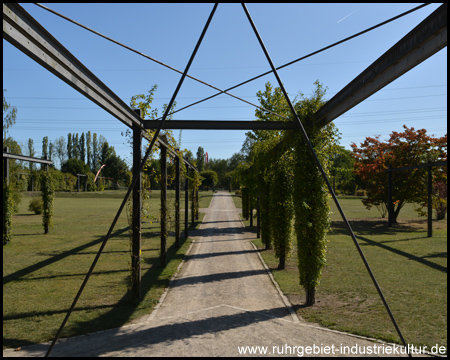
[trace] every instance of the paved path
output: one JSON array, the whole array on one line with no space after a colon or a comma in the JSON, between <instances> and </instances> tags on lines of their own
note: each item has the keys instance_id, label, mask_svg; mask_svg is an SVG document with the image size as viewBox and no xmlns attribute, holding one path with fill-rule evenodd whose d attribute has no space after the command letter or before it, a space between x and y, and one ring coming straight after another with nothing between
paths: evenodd
<instances>
[{"instance_id":1,"label":"paved path","mask_svg":"<svg viewBox=\"0 0 450 360\"><path fill-rule=\"evenodd\" d=\"M205 209L206 215L189 254L178 275L163 298L160 306L150 315L141 319L138 323L89 335L61 340L53 349L52 356L240 356L238 346L267 346L267 355L283 351L289 355L299 355L302 349L306 351L306 346L312 346L311 351L329 352L315 356L331 356L334 347L334 356L341 356L341 345L356 349L355 345L375 349L373 342L343 334L309 326L295 316L273 284L251 242L255 235L245 231L231 197L228 192L216 192L209 208ZM19 351L4 351L3 356L43 356L49 344L40 344L27 347Z\"/></svg>"}]
</instances>

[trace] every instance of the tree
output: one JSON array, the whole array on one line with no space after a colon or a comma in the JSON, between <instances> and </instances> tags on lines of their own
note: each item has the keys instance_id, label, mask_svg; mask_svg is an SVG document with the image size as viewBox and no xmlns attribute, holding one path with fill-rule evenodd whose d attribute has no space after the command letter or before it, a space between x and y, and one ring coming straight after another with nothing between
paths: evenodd
<instances>
[{"instance_id":1,"label":"tree","mask_svg":"<svg viewBox=\"0 0 450 360\"><path fill-rule=\"evenodd\" d=\"M215 189L214 188L218 181L218 176L216 172L212 170L205 170L201 172L200 173L200 177L203 178L201 185L202 186L207 190L211 189Z\"/></svg>"},{"instance_id":2,"label":"tree","mask_svg":"<svg viewBox=\"0 0 450 360\"><path fill-rule=\"evenodd\" d=\"M80 159L80 154L79 141L79 137L78 133L72 135L72 157L74 157L76 159Z\"/></svg>"},{"instance_id":3,"label":"tree","mask_svg":"<svg viewBox=\"0 0 450 360\"><path fill-rule=\"evenodd\" d=\"M67 153L68 159L71 159L73 155L72 145L72 134L70 133L68 133L67 146ZM62 163L61 164L62 166Z\"/></svg>"},{"instance_id":4,"label":"tree","mask_svg":"<svg viewBox=\"0 0 450 360\"><path fill-rule=\"evenodd\" d=\"M197 168L199 172L202 172L204 170L205 158L205 153L203 148L199 146L196 154L197 156Z\"/></svg>"},{"instance_id":5,"label":"tree","mask_svg":"<svg viewBox=\"0 0 450 360\"><path fill-rule=\"evenodd\" d=\"M17 108L13 106L12 106L6 101L5 94L6 89L3 89L3 139L6 139L8 130L11 126L15 124L16 120L17 112Z\"/></svg>"},{"instance_id":6,"label":"tree","mask_svg":"<svg viewBox=\"0 0 450 360\"><path fill-rule=\"evenodd\" d=\"M28 156L33 157L35 156L34 144L33 139L29 138L28 141ZM32 171L34 170L34 164L33 162L29 162L29 170Z\"/></svg>"},{"instance_id":7,"label":"tree","mask_svg":"<svg viewBox=\"0 0 450 360\"><path fill-rule=\"evenodd\" d=\"M91 133L89 130L86 135L86 151L87 159L86 163L91 169L92 167L92 158L91 139Z\"/></svg>"},{"instance_id":8,"label":"tree","mask_svg":"<svg viewBox=\"0 0 450 360\"><path fill-rule=\"evenodd\" d=\"M103 166L104 163L105 165L108 158L109 157L114 154L115 156L115 152L114 147L110 147L107 141L104 141L101 148L100 158L100 162Z\"/></svg>"},{"instance_id":9,"label":"tree","mask_svg":"<svg viewBox=\"0 0 450 360\"><path fill-rule=\"evenodd\" d=\"M80 138L78 146L79 146L80 160L82 160L84 163L86 158L85 140L85 136L84 132L83 132Z\"/></svg>"},{"instance_id":10,"label":"tree","mask_svg":"<svg viewBox=\"0 0 450 360\"><path fill-rule=\"evenodd\" d=\"M92 161L91 168L93 172L96 172L98 170L99 152L98 144L97 135L96 133L93 134L92 149Z\"/></svg>"},{"instance_id":11,"label":"tree","mask_svg":"<svg viewBox=\"0 0 450 360\"><path fill-rule=\"evenodd\" d=\"M84 162L78 159L72 158L70 160L69 158L66 162L65 161L61 167L61 171L65 173L70 173L76 176L78 174L86 174L90 172L90 170Z\"/></svg>"},{"instance_id":12,"label":"tree","mask_svg":"<svg viewBox=\"0 0 450 360\"><path fill-rule=\"evenodd\" d=\"M385 170L390 167L395 168L418 165L425 163L446 160L447 156L446 147L446 135L442 138L436 138L428 135L425 129L416 130L403 125L404 131L400 132L393 131L388 140L384 142L379 140L380 136L372 137L367 137L359 148L352 142L353 155L355 159L355 171L365 183L367 198L362 200L363 204L369 209L373 206L377 207L384 216L387 212L388 198L388 174ZM396 223L401 209L407 203L419 203L422 207L426 206L427 197L426 184L426 169L414 169L395 172L394 176L392 193L393 199L393 222ZM433 171L435 181L446 181L446 171Z\"/></svg>"},{"instance_id":13,"label":"tree","mask_svg":"<svg viewBox=\"0 0 450 360\"><path fill-rule=\"evenodd\" d=\"M49 158L48 147L48 136L44 136L43 138L42 145L42 157L47 159ZM41 170L45 168L45 165L43 164L41 164Z\"/></svg>"},{"instance_id":14,"label":"tree","mask_svg":"<svg viewBox=\"0 0 450 360\"><path fill-rule=\"evenodd\" d=\"M65 138L62 136L55 140L55 155L57 156L60 163L60 167L61 167L66 158L67 154L67 150L68 146L67 146Z\"/></svg>"}]
</instances>

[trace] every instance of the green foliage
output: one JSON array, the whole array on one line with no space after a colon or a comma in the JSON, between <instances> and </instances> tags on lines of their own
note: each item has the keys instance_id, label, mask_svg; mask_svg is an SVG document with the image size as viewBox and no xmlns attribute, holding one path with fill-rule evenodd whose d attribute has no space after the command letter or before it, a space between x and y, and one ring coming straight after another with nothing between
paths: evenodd
<instances>
[{"instance_id":1,"label":"green foliage","mask_svg":"<svg viewBox=\"0 0 450 360\"><path fill-rule=\"evenodd\" d=\"M29 205L28 209L33 212L37 215L42 214L43 210L43 200L39 198L32 198L29 203Z\"/></svg>"},{"instance_id":2,"label":"green foliage","mask_svg":"<svg viewBox=\"0 0 450 360\"><path fill-rule=\"evenodd\" d=\"M270 200L271 188L270 179L268 179L267 172L263 172L257 179L257 187L259 195L260 217L260 226L261 240L264 245L266 249L270 249L273 243L272 238L271 223L270 218L272 213L270 205Z\"/></svg>"},{"instance_id":3,"label":"green foliage","mask_svg":"<svg viewBox=\"0 0 450 360\"><path fill-rule=\"evenodd\" d=\"M205 164L205 152L203 148L202 147L198 147L197 154L197 168L199 172L202 172L204 170Z\"/></svg>"},{"instance_id":4,"label":"green foliage","mask_svg":"<svg viewBox=\"0 0 450 360\"><path fill-rule=\"evenodd\" d=\"M328 201L328 190L325 182L316 164L305 140L301 134L297 133L295 137L295 145L294 149L295 159L294 173L295 181L294 187L295 225L297 236L298 262L300 282L307 292L307 304L311 306L314 302L314 288L319 285L322 270L326 263L326 256L327 242L326 235L330 227L330 209ZM331 156L338 150L336 142L337 132L333 122L321 128L316 128L313 114L324 104L323 97L325 93L320 84L316 83L317 87L314 96L310 99L304 99L298 103L296 109L325 173L328 178L331 165Z\"/></svg>"},{"instance_id":5,"label":"green foliage","mask_svg":"<svg viewBox=\"0 0 450 360\"><path fill-rule=\"evenodd\" d=\"M293 183L292 156L286 153L273 165L273 174L271 180L270 203L270 230L276 257L279 259L278 269L284 269L286 260L292 250L293 222L294 209L292 195Z\"/></svg>"},{"instance_id":6,"label":"green foliage","mask_svg":"<svg viewBox=\"0 0 450 360\"><path fill-rule=\"evenodd\" d=\"M64 162L61 167L61 171L66 173L70 173L75 176L78 174L86 174L90 172L90 170L88 166L81 160L75 158L71 158Z\"/></svg>"},{"instance_id":7,"label":"green foliage","mask_svg":"<svg viewBox=\"0 0 450 360\"><path fill-rule=\"evenodd\" d=\"M7 136L8 129L15 124L16 119L17 115L17 108L13 106L12 106L6 101L5 94L6 89L3 89L3 138L4 140Z\"/></svg>"},{"instance_id":8,"label":"green foliage","mask_svg":"<svg viewBox=\"0 0 450 360\"><path fill-rule=\"evenodd\" d=\"M47 234L50 226L52 226L53 207L54 197L55 197L54 192L54 188L51 177L50 173L46 172L41 172L40 181L41 179L41 187L43 206L43 219L44 233Z\"/></svg>"},{"instance_id":9,"label":"green foliage","mask_svg":"<svg viewBox=\"0 0 450 360\"><path fill-rule=\"evenodd\" d=\"M200 172L200 176L203 178L201 186L205 189L208 190L212 188L214 188L218 181L218 176L216 172L212 170L205 170Z\"/></svg>"},{"instance_id":10,"label":"green foliage","mask_svg":"<svg viewBox=\"0 0 450 360\"><path fill-rule=\"evenodd\" d=\"M250 213L250 192L249 188L245 187L241 187L242 201L242 215L246 220L249 219Z\"/></svg>"},{"instance_id":11,"label":"green foliage","mask_svg":"<svg viewBox=\"0 0 450 360\"><path fill-rule=\"evenodd\" d=\"M7 181L3 181L3 245L7 244L11 241L12 237L12 228L13 218L14 204L11 190L9 185Z\"/></svg>"}]
</instances>

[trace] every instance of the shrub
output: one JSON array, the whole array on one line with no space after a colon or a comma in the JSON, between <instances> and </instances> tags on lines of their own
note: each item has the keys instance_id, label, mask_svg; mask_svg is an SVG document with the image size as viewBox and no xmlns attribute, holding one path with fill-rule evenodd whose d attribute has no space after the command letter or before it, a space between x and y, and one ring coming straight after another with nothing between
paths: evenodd
<instances>
[{"instance_id":1,"label":"shrub","mask_svg":"<svg viewBox=\"0 0 450 360\"><path fill-rule=\"evenodd\" d=\"M28 209L38 215L43 213L43 200L40 198L34 198L30 200Z\"/></svg>"}]
</instances>

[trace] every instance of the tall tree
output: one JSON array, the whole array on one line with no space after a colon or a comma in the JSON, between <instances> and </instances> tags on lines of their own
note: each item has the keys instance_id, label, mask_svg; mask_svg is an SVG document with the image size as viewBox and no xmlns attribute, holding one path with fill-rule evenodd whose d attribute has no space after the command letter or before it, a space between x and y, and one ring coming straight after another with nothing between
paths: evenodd
<instances>
[{"instance_id":1,"label":"tall tree","mask_svg":"<svg viewBox=\"0 0 450 360\"><path fill-rule=\"evenodd\" d=\"M28 156L33 157L35 156L34 143L33 139L29 138L28 141ZM34 170L34 164L33 162L29 162L29 169L30 171Z\"/></svg>"},{"instance_id":2,"label":"tall tree","mask_svg":"<svg viewBox=\"0 0 450 360\"><path fill-rule=\"evenodd\" d=\"M205 158L205 152L203 148L199 146L196 154L197 156L197 168L199 172L203 171L204 170Z\"/></svg>"},{"instance_id":3,"label":"tall tree","mask_svg":"<svg viewBox=\"0 0 450 360\"><path fill-rule=\"evenodd\" d=\"M79 146L80 160L83 160L81 161L85 162L86 155L85 144L85 136L84 131L81 135L79 142Z\"/></svg>"},{"instance_id":4,"label":"tall tree","mask_svg":"<svg viewBox=\"0 0 450 360\"><path fill-rule=\"evenodd\" d=\"M48 154L48 136L44 136L43 138L42 145L42 157L48 159L49 155ZM41 170L45 168L45 165L43 164L41 164Z\"/></svg>"},{"instance_id":5,"label":"tall tree","mask_svg":"<svg viewBox=\"0 0 450 360\"><path fill-rule=\"evenodd\" d=\"M72 134L70 133L68 133L67 146L67 153L68 159L71 159L73 156L72 145ZM62 166L62 161L61 164Z\"/></svg>"},{"instance_id":6,"label":"tall tree","mask_svg":"<svg viewBox=\"0 0 450 360\"><path fill-rule=\"evenodd\" d=\"M379 136L373 137L367 137L360 147L352 142L353 153L355 160L355 171L365 183L367 197L361 201L369 209L373 206L378 207L382 215L386 215L388 200L388 174L385 170L390 166L395 168L418 165L425 163L446 160L447 156L446 146L447 140L446 134L443 138L437 138L428 135L425 129L416 130L403 125L404 131L400 132L393 131L387 141L380 141ZM400 211L406 203L417 203L426 204L427 195L425 178L427 169L418 169L395 172L393 184L393 222L396 223ZM447 177L446 172L438 169L433 172L435 181L442 181L446 183Z\"/></svg>"},{"instance_id":7,"label":"tall tree","mask_svg":"<svg viewBox=\"0 0 450 360\"><path fill-rule=\"evenodd\" d=\"M95 173L98 169L98 161L99 157L98 144L97 134L95 133L93 133L92 150L92 161L91 168Z\"/></svg>"},{"instance_id":8,"label":"tall tree","mask_svg":"<svg viewBox=\"0 0 450 360\"><path fill-rule=\"evenodd\" d=\"M86 164L90 167L88 168L92 168L92 158L91 139L91 133L89 130L86 135L86 151L87 159Z\"/></svg>"},{"instance_id":9,"label":"tall tree","mask_svg":"<svg viewBox=\"0 0 450 360\"><path fill-rule=\"evenodd\" d=\"M55 155L57 156L60 163L60 167L61 167L66 158L67 152L67 146L66 141L64 136L61 136L55 140Z\"/></svg>"},{"instance_id":10,"label":"tall tree","mask_svg":"<svg viewBox=\"0 0 450 360\"><path fill-rule=\"evenodd\" d=\"M76 134L72 135L72 154L75 159L80 159L79 142L79 136L77 132Z\"/></svg>"},{"instance_id":11,"label":"tall tree","mask_svg":"<svg viewBox=\"0 0 450 360\"><path fill-rule=\"evenodd\" d=\"M48 159L51 160L52 160L53 156L55 152L55 148L54 143L50 141L49 144Z\"/></svg>"}]
</instances>

